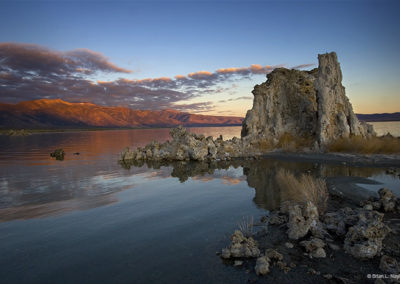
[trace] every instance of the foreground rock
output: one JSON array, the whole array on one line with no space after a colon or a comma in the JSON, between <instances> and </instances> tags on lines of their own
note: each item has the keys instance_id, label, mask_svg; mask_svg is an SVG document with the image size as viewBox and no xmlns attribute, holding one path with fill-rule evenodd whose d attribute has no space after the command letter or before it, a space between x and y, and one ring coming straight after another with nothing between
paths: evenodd
<instances>
[{"instance_id":1,"label":"foreground rock","mask_svg":"<svg viewBox=\"0 0 400 284\"><path fill-rule=\"evenodd\" d=\"M325 243L324 241L318 238L312 238L309 240L300 242L300 246L301 244L304 248L305 246L306 251L310 253L310 257L320 258L324 258L326 257L326 253L324 249Z\"/></svg>"},{"instance_id":2,"label":"foreground rock","mask_svg":"<svg viewBox=\"0 0 400 284\"><path fill-rule=\"evenodd\" d=\"M310 201L303 204L290 203L284 206L283 211L284 213L288 213L289 219L287 226L288 226L288 235L289 239L296 240L303 237L312 229L316 229L319 221L319 216L318 211L315 205Z\"/></svg>"},{"instance_id":3,"label":"foreground rock","mask_svg":"<svg viewBox=\"0 0 400 284\"><path fill-rule=\"evenodd\" d=\"M226 259L231 258L254 258L259 256L260 252L255 241L252 237L245 237L241 231L236 230L231 237L231 243L229 247L222 250L221 257Z\"/></svg>"},{"instance_id":4,"label":"foreground rock","mask_svg":"<svg viewBox=\"0 0 400 284\"><path fill-rule=\"evenodd\" d=\"M392 257L386 255L382 256L382 257L380 261L380 268L383 272L393 274L399 274L400 272L400 267L396 259Z\"/></svg>"},{"instance_id":5,"label":"foreground rock","mask_svg":"<svg viewBox=\"0 0 400 284\"><path fill-rule=\"evenodd\" d=\"M375 197L371 197L366 200L361 202L360 205L364 207L365 208L371 208L375 210L379 210L385 212L394 212L396 211L400 213L400 203L397 197L393 192L386 188L382 188L378 191L379 197L379 198Z\"/></svg>"},{"instance_id":6,"label":"foreground rock","mask_svg":"<svg viewBox=\"0 0 400 284\"><path fill-rule=\"evenodd\" d=\"M260 257L259 257L256 262L255 271L257 275L264 275L268 273L269 273L269 261L268 257L264 256Z\"/></svg>"},{"instance_id":7,"label":"foreground rock","mask_svg":"<svg viewBox=\"0 0 400 284\"><path fill-rule=\"evenodd\" d=\"M341 83L343 75L335 52L318 55L319 64L318 68L308 71L290 70L283 68L279 68L267 75L267 82L255 86L253 93L254 97L253 108L247 112L242 129L242 137L246 137L274 139L276 143L285 135L298 140L304 139L310 146L324 148L327 144L340 137L346 138L352 135L358 135L364 137L374 134L372 126L359 122L346 95L345 90Z\"/></svg>"},{"instance_id":8,"label":"foreground rock","mask_svg":"<svg viewBox=\"0 0 400 284\"><path fill-rule=\"evenodd\" d=\"M366 210L364 211L359 211L358 217L358 221L355 226L350 227L346 235L344 242L344 247L346 251L352 255L357 258L372 258L380 253L382 249L382 241L391 230L382 222L383 218L383 214L375 211Z\"/></svg>"},{"instance_id":9,"label":"foreground rock","mask_svg":"<svg viewBox=\"0 0 400 284\"><path fill-rule=\"evenodd\" d=\"M284 201L279 210L261 218L262 229L255 233L254 238L247 239L237 230L232 237L232 243L230 247L222 251L222 258L231 258L236 261L237 257L241 258L243 267L254 266L254 277L264 277L265 282L271 282L295 283L303 281L312 281L309 283L325 283L328 279L340 283L370 283L367 274L374 270L374 273L400 274L400 266L397 258L400 254L400 250L396 247L399 238L390 233L391 229L384 223L390 224L391 220L399 220L396 218L383 220L384 214L371 208L349 207L341 208L321 215L311 201L300 203L293 201ZM389 189L381 189L377 201L381 204L388 202L399 203L397 198ZM249 244L257 246L257 254L243 253L248 248ZM256 278L248 282L257 282ZM398 213L389 211L392 215ZM386 211L382 205L381 210ZM283 276L280 271L287 275ZM389 236L389 240L384 240Z\"/></svg>"}]
</instances>

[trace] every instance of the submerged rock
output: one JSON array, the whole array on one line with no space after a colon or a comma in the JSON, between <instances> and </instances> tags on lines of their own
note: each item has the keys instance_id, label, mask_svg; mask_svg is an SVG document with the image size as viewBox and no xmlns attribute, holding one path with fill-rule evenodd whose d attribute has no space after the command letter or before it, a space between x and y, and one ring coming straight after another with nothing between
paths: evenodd
<instances>
[{"instance_id":1,"label":"submerged rock","mask_svg":"<svg viewBox=\"0 0 400 284\"><path fill-rule=\"evenodd\" d=\"M12 136L28 136L32 134L29 131L22 129L18 130L9 130L7 133L7 135Z\"/></svg>"},{"instance_id":2,"label":"submerged rock","mask_svg":"<svg viewBox=\"0 0 400 284\"><path fill-rule=\"evenodd\" d=\"M267 249L265 252L265 256L267 256L270 260L281 261L283 260L283 255L276 250L274 249Z\"/></svg>"},{"instance_id":3,"label":"submerged rock","mask_svg":"<svg viewBox=\"0 0 400 284\"><path fill-rule=\"evenodd\" d=\"M63 160L65 155L65 154L64 150L60 148L61 149L57 149L51 153L50 152L50 156L56 158L56 160Z\"/></svg>"},{"instance_id":4,"label":"submerged rock","mask_svg":"<svg viewBox=\"0 0 400 284\"><path fill-rule=\"evenodd\" d=\"M251 237L245 237L241 231L236 230L231 237L231 243L229 247L222 250L221 257L226 259L231 258L252 258L260 256L260 250L258 249L256 241Z\"/></svg>"}]
</instances>

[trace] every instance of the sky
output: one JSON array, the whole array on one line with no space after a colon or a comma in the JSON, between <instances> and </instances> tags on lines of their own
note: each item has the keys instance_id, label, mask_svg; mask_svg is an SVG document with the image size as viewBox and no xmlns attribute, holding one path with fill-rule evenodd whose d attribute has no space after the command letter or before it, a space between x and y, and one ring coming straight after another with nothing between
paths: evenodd
<instances>
[{"instance_id":1,"label":"sky","mask_svg":"<svg viewBox=\"0 0 400 284\"><path fill-rule=\"evenodd\" d=\"M123 106L135 109L172 109L202 114L242 116L252 107L253 96L251 92L254 86L266 81L266 74L279 67L309 70L318 66L317 54L335 51L340 61L347 95L357 113L400 112L400 19L399 15L400 1L375 0L311 1L174 1L55 1L0 1L0 102L12 103L43 98L52 99L57 98L72 102L90 102L107 106Z\"/></svg>"}]
</instances>

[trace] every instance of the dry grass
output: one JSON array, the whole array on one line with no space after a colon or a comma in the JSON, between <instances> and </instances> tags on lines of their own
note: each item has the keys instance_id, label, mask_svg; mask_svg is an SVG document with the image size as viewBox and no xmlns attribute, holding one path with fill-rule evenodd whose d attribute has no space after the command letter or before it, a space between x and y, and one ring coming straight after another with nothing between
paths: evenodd
<instances>
[{"instance_id":1,"label":"dry grass","mask_svg":"<svg viewBox=\"0 0 400 284\"><path fill-rule=\"evenodd\" d=\"M317 207L320 214L324 213L326 209L329 194L327 188L325 180L319 178L315 178L309 175L302 174L300 178L296 178L292 173L282 169L280 169L276 175L276 179L277 183L287 200L290 200L303 203L303 202L310 201Z\"/></svg>"},{"instance_id":2,"label":"dry grass","mask_svg":"<svg viewBox=\"0 0 400 284\"><path fill-rule=\"evenodd\" d=\"M389 135L384 136L380 137L363 138L360 136L352 136L348 138L341 138L330 144L326 149L330 152L345 152L350 153L373 154L400 154L400 139Z\"/></svg>"},{"instance_id":3,"label":"dry grass","mask_svg":"<svg viewBox=\"0 0 400 284\"><path fill-rule=\"evenodd\" d=\"M266 151L272 150L273 148L273 142L272 144L271 140L264 138L265 139L261 139L257 141L257 145L254 145L260 150L265 152Z\"/></svg>"},{"instance_id":4,"label":"dry grass","mask_svg":"<svg viewBox=\"0 0 400 284\"><path fill-rule=\"evenodd\" d=\"M254 231L254 221L253 216L249 217L243 217L241 221L238 224L239 229L243 234L245 237L249 237L253 235Z\"/></svg>"},{"instance_id":5,"label":"dry grass","mask_svg":"<svg viewBox=\"0 0 400 284\"><path fill-rule=\"evenodd\" d=\"M311 147L312 143L312 138L308 139L303 137L296 137L289 133L284 133L284 134L280 136L278 143L276 144L276 148L280 148L287 151L296 151L303 148L307 147Z\"/></svg>"}]
</instances>

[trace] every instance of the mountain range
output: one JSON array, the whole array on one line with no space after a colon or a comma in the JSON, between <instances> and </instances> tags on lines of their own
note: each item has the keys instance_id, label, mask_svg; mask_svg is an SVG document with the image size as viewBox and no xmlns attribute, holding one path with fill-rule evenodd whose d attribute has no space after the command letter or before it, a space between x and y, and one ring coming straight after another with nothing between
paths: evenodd
<instances>
[{"instance_id":1,"label":"mountain range","mask_svg":"<svg viewBox=\"0 0 400 284\"><path fill-rule=\"evenodd\" d=\"M370 114L356 114L359 120L369 122L374 122L393 121L400 121L400 112L396 112L394 113L390 113Z\"/></svg>"},{"instance_id":2,"label":"mountain range","mask_svg":"<svg viewBox=\"0 0 400 284\"><path fill-rule=\"evenodd\" d=\"M41 129L66 128L90 128L95 127L114 128L167 127L171 127L179 125L188 126L233 126L242 124L243 118L237 117L200 115L181 112L174 110L134 110L124 107L109 107L101 106L90 103L71 103L58 99L51 100L47 99L39 99L41 100L26 101L15 104L10 104L0 103L0 128L4 129L17 128Z\"/></svg>"},{"instance_id":3,"label":"mountain range","mask_svg":"<svg viewBox=\"0 0 400 284\"><path fill-rule=\"evenodd\" d=\"M26 101L15 104L0 103L0 129L18 128L39 129L78 128L129 128L152 127L170 127L181 125L189 127L200 126L235 126L242 125L243 118L239 117L200 115L168 109L166 110L134 110L124 107L108 107L97 105L90 103L72 103L64 101L60 99L39 99L41 100ZM400 112L394 113L372 114L356 114L360 120L369 122L376 121L400 121Z\"/></svg>"}]
</instances>

